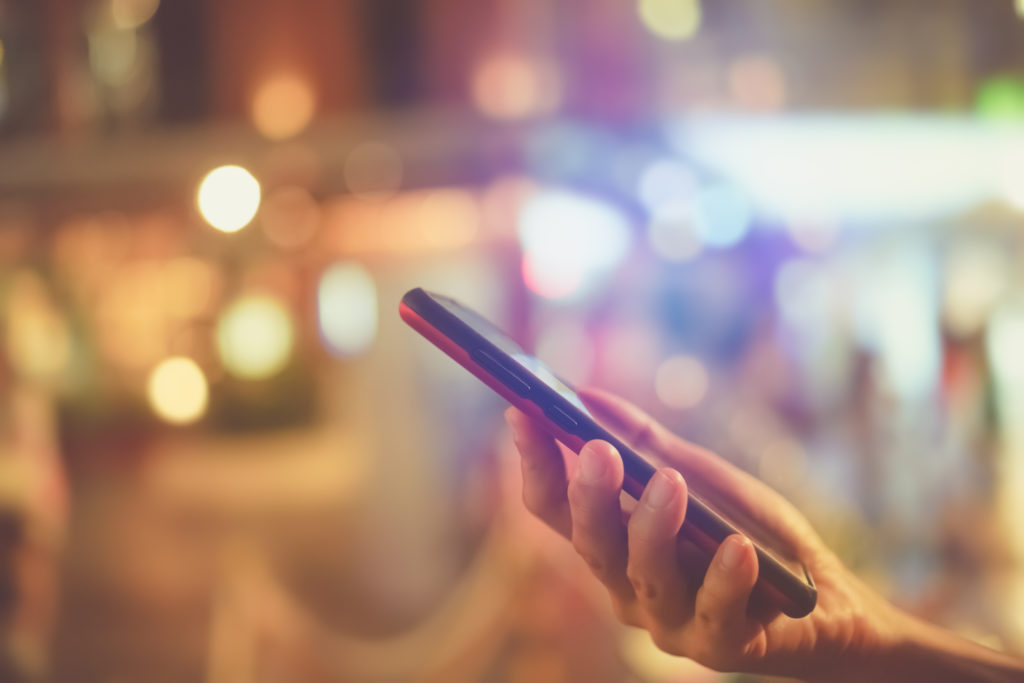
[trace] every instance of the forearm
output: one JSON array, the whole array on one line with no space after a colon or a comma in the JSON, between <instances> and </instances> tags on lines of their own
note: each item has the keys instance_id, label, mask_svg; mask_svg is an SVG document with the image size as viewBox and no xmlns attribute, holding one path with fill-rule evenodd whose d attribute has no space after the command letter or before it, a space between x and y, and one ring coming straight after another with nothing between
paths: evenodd
<instances>
[{"instance_id":1,"label":"forearm","mask_svg":"<svg viewBox=\"0 0 1024 683\"><path fill-rule=\"evenodd\" d=\"M850 663L826 678L830 681L871 681L877 683L916 681L928 681L932 683L996 683L1024 681L1024 660L1018 659L968 640L950 632L906 614L899 613L896 618L898 634L889 645L874 654Z\"/></svg>"}]
</instances>

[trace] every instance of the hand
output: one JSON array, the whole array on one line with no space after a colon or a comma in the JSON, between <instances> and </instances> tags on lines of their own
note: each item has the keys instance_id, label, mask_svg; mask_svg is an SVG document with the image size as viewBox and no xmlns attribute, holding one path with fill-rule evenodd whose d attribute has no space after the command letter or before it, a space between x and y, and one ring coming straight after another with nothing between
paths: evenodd
<instances>
[{"instance_id":1,"label":"hand","mask_svg":"<svg viewBox=\"0 0 1024 683\"><path fill-rule=\"evenodd\" d=\"M854 577L822 542L804 517L781 496L754 478L711 453L673 435L636 408L611 394L590 390L579 394L596 419L642 454L655 456L673 466L659 469L630 513L623 512L619 494L623 478L623 463L612 445L596 440L585 445L577 460L525 414L511 407L506 415L522 458L525 503L529 510L569 540L610 594L616 614L625 623L647 629L658 647L721 671L745 671L830 680L860 680L869 674L878 681L916 670L913 654L929 653L933 667L942 654L976 660L994 659L1004 667L1009 659L922 624L888 604ZM686 516L687 481L714 504L768 535L777 549L803 562L818 586L818 604L812 614L799 620L756 609L750 598L758 574L757 557L749 540L737 534L726 539L710 561L676 536ZM936 680L958 675L948 659Z\"/></svg>"}]
</instances>

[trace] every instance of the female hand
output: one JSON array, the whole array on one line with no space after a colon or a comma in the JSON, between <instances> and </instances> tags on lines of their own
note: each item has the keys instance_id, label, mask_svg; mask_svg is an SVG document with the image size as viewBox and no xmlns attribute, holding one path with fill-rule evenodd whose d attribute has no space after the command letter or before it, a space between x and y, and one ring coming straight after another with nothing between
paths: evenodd
<instances>
[{"instance_id":1,"label":"female hand","mask_svg":"<svg viewBox=\"0 0 1024 683\"><path fill-rule=\"evenodd\" d=\"M513 407L505 414L522 457L524 502L530 511L568 539L607 590L621 621L648 630L658 648L722 671L745 671L831 680L889 679L888 674L922 673L910 654L933 646L952 656L990 654L1005 666L1010 659L952 636L940 648L934 629L897 610L858 581L824 545L805 518L781 496L756 479L708 451L676 437L632 405L610 394L591 390L579 394L596 419L637 451L671 464L656 471L632 512L625 514L619 501L624 469L620 456L606 441L586 443L574 467L571 454L528 417ZM779 551L804 563L818 587L818 603L812 614L800 619L756 609L750 598L758 574L757 557L749 540L737 534L726 539L709 562L676 536L686 516L687 482L713 503L765 532ZM937 681L955 670L946 665ZM943 659L932 651L932 666Z\"/></svg>"}]
</instances>

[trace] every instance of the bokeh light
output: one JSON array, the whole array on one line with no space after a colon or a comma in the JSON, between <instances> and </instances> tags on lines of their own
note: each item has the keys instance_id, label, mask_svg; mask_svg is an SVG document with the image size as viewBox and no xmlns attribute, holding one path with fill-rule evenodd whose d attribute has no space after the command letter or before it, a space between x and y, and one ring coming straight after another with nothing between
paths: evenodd
<instances>
[{"instance_id":1,"label":"bokeh light","mask_svg":"<svg viewBox=\"0 0 1024 683\"><path fill-rule=\"evenodd\" d=\"M668 407L679 410L690 408L701 402L707 393L710 382L709 373L703 364L697 359L691 356L673 356L660 364L655 372L655 392L661 402Z\"/></svg>"},{"instance_id":2,"label":"bokeh light","mask_svg":"<svg viewBox=\"0 0 1024 683\"><path fill-rule=\"evenodd\" d=\"M356 146L348 155L344 164L344 179L349 190L354 196L365 199L385 199L391 196L401 187L403 176L403 163L401 155L394 147L382 142L365 142Z\"/></svg>"},{"instance_id":3,"label":"bokeh light","mask_svg":"<svg viewBox=\"0 0 1024 683\"><path fill-rule=\"evenodd\" d=\"M260 213L262 229L268 240L276 246L286 249L293 249L306 245L316 232L320 224L321 214L319 206L307 189L297 186L284 186L271 191L263 202Z\"/></svg>"},{"instance_id":4,"label":"bokeh light","mask_svg":"<svg viewBox=\"0 0 1024 683\"><path fill-rule=\"evenodd\" d=\"M272 140L282 140L295 136L307 127L313 118L316 107L316 98L310 83L296 73L285 72L275 74L266 79L258 88L253 99L250 115L254 124L261 134Z\"/></svg>"},{"instance_id":5,"label":"bokeh light","mask_svg":"<svg viewBox=\"0 0 1024 683\"><path fill-rule=\"evenodd\" d=\"M216 326L216 346L224 366L231 374L244 379L262 379L275 375L287 365L293 350L295 333L291 317L281 302L274 298L262 295L248 295L237 300L223 313Z\"/></svg>"},{"instance_id":6,"label":"bokeh light","mask_svg":"<svg viewBox=\"0 0 1024 683\"><path fill-rule=\"evenodd\" d=\"M637 195L641 202L650 210L655 211L660 207L670 204L677 204L692 197L697 187L697 180L694 173L686 164L674 159L659 159L644 167L640 174L637 186Z\"/></svg>"},{"instance_id":7,"label":"bokeh light","mask_svg":"<svg viewBox=\"0 0 1024 683\"><path fill-rule=\"evenodd\" d=\"M495 119L520 119L554 112L558 108L561 98L561 84L557 68L553 62L510 53L503 53L490 56L481 61L474 72L472 82L472 94L474 103L481 112Z\"/></svg>"},{"instance_id":8,"label":"bokeh light","mask_svg":"<svg viewBox=\"0 0 1024 683\"><path fill-rule=\"evenodd\" d=\"M584 293L588 286L622 262L629 250L631 234L628 219L618 208L597 198L565 190L547 190L539 192L527 200L520 215L519 235L524 254L523 274L527 284L535 293L548 298L558 299Z\"/></svg>"},{"instance_id":9,"label":"bokeh light","mask_svg":"<svg viewBox=\"0 0 1024 683\"><path fill-rule=\"evenodd\" d=\"M110 14L114 24L119 30L132 30L149 21L158 9L159 0L110 0Z\"/></svg>"},{"instance_id":10,"label":"bokeh light","mask_svg":"<svg viewBox=\"0 0 1024 683\"><path fill-rule=\"evenodd\" d=\"M1019 121L1024 118L1024 80L1014 75L1000 75L987 79L979 86L975 98L975 110L979 117L989 120L1000 121Z\"/></svg>"},{"instance_id":11,"label":"bokeh light","mask_svg":"<svg viewBox=\"0 0 1024 683\"><path fill-rule=\"evenodd\" d=\"M201 369L192 359L178 356L166 359L158 364L150 373L147 384L147 395L151 408L161 419L174 424L187 424L195 421L203 415L207 408L209 391L207 381Z\"/></svg>"},{"instance_id":12,"label":"bokeh light","mask_svg":"<svg viewBox=\"0 0 1024 683\"><path fill-rule=\"evenodd\" d=\"M337 356L351 356L365 351L374 341L378 326L378 302L376 285L370 273L359 263L336 263L324 271L318 287L318 312L320 332L327 348Z\"/></svg>"},{"instance_id":13,"label":"bokeh light","mask_svg":"<svg viewBox=\"0 0 1024 683\"><path fill-rule=\"evenodd\" d=\"M213 227L224 232L236 232L249 224L259 209L261 196L259 183L249 171L237 165L225 165L212 170L205 176L200 184L197 196L198 207L205 220Z\"/></svg>"},{"instance_id":14,"label":"bokeh light","mask_svg":"<svg viewBox=\"0 0 1024 683\"><path fill-rule=\"evenodd\" d=\"M739 243L746 235L753 220L753 208L747 196L735 186L726 184L719 184L703 188L696 195L694 205L694 214L695 228L702 242L713 247L726 248Z\"/></svg>"},{"instance_id":15,"label":"bokeh light","mask_svg":"<svg viewBox=\"0 0 1024 683\"><path fill-rule=\"evenodd\" d=\"M66 368L71 358L72 344L68 324L56 306L41 276L29 271L21 271L14 276L7 285L6 316L6 350L12 366L19 374L28 379L39 381L55 381Z\"/></svg>"},{"instance_id":16,"label":"bokeh light","mask_svg":"<svg viewBox=\"0 0 1024 683\"><path fill-rule=\"evenodd\" d=\"M640 0L638 9L641 20L648 30L659 38L672 41L686 40L692 37L698 32L701 22L701 8L698 0Z\"/></svg>"}]
</instances>

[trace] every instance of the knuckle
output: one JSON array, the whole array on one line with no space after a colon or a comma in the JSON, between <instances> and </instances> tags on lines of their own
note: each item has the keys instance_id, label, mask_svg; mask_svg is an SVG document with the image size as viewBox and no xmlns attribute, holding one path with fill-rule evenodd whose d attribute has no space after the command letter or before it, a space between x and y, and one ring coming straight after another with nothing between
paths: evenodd
<instances>
[{"instance_id":1,"label":"knuckle","mask_svg":"<svg viewBox=\"0 0 1024 683\"><path fill-rule=\"evenodd\" d=\"M636 432L633 439L633 445L642 450L652 450L656 448L660 441L657 429L651 421L647 421Z\"/></svg>"},{"instance_id":2,"label":"knuckle","mask_svg":"<svg viewBox=\"0 0 1024 683\"><path fill-rule=\"evenodd\" d=\"M631 562L627 567L626 575L636 594L643 599L648 600L652 600L657 599L662 592L656 582L638 568Z\"/></svg>"}]
</instances>

